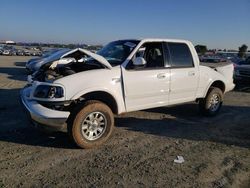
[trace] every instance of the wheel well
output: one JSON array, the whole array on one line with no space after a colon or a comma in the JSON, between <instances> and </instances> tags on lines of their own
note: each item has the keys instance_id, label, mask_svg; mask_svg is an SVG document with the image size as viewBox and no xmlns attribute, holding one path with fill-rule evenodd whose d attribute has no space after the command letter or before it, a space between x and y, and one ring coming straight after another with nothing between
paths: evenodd
<instances>
[{"instance_id":1,"label":"wheel well","mask_svg":"<svg viewBox=\"0 0 250 188\"><path fill-rule=\"evenodd\" d=\"M112 95L106 92L100 91L94 91L96 92L92 92L85 94L82 96L80 97L83 98L85 100L96 100L100 101L104 103L108 106L109 106L112 111L114 114L118 114L118 107L116 101Z\"/></svg>"},{"instance_id":2,"label":"wheel well","mask_svg":"<svg viewBox=\"0 0 250 188\"><path fill-rule=\"evenodd\" d=\"M221 90L224 94L225 90L225 84L221 81L215 81L215 83L214 81L210 87L216 87L220 89L221 89Z\"/></svg>"}]
</instances>

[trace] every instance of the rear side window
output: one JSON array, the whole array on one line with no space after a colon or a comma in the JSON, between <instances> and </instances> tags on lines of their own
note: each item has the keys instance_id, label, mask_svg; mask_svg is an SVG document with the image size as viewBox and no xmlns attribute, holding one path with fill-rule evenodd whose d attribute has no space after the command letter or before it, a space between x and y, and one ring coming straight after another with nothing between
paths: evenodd
<instances>
[{"instance_id":1,"label":"rear side window","mask_svg":"<svg viewBox=\"0 0 250 188\"><path fill-rule=\"evenodd\" d=\"M182 67L193 67L193 59L190 51L188 46L186 44L182 43L168 43L168 45L171 61L171 67L175 68Z\"/></svg>"}]
</instances>

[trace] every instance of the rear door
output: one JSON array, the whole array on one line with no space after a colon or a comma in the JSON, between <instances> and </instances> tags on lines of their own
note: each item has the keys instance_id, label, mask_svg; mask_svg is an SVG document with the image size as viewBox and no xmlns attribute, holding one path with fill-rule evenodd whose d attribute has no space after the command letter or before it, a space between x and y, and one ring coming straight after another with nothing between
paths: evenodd
<instances>
[{"instance_id":1,"label":"rear door","mask_svg":"<svg viewBox=\"0 0 250 188\"><path fill-rule=\"evenodd\" d=\"M175 104L192 101L196 99L196 93L198 85L199 72L198 67L195 67L194 60L190 50L187 44L185 43L179 43L169 42L165 44L168 51L170 59L170 64L171 68L170 69L171 79L169 100L169 104Z\"/></svg>"}]
</instances>

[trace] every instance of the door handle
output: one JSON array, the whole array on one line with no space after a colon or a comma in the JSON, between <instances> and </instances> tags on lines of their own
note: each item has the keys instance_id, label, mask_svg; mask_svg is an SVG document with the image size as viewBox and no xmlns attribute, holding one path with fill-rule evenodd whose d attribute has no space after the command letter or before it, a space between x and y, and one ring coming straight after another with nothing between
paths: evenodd
<instances>
[{"instance_id":1,"label":"door handle","mask_svg":"<svg viewBox=\"0 0 250 188\"><path fill-rule=\"evenodd\" d=\"M163 73L161 73L157 75L158 80L159 79L163 79L166 78L166 75Z\"/></svg>"},{"instance_id":2,"label":"door handle","mask_svg":"<svg viewBox=\"0 0 250 188\"><path fill-rule=\"evenodd\" d=\"M195 76L195 71L190 71L189 73L188 71L188 76Z\"/></svg>"}]
</instances>

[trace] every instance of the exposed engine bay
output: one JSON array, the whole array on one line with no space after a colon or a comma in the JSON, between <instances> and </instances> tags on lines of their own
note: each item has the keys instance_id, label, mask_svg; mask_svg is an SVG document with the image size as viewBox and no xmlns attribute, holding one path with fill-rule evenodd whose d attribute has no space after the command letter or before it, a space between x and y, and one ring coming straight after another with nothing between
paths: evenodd
<instances>
[{"instance_id":1,"label":"exposed engine bay","mask_svg":"<svg viewBox=\"0 0 250 188\"><path fill-rule=\"evenodd\" d=\"M62 58L58 60L47 63L40 68L41 69L33 74L32 75L32 80L36 81L45 82L52 82L57 79L74 74L80 72L96 69L105 68L105 66L100 63L96 60L94 58L90 57L80 50L77 50L72 53L68 54Z\"/></svg>"}]
</instances>

